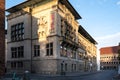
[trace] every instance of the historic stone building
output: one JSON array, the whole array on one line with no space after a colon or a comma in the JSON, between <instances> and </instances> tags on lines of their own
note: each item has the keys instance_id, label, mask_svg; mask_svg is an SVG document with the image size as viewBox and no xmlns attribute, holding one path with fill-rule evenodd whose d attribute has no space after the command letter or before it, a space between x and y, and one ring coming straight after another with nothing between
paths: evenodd
<instances>
[{"instance_id":1,"label":"historic stone building","mask_svg":"<svg viewBox=\"0 0 120 80\"><path fill-rule=\"evenodd\" d=\"M0 0L0 76L4 74L5 72L5 0Z\"/></svg>"},{"instance_id":2,"label":"historic stone building","mask_svg":"<svg viewBox=\"0 0 120 80\"><path fill-rule=\"evenodd\" d=\"M96 51L97 49L95 45L96 41L81 27L77 21L77 20L82 18L81 17L69 2L68 0L29 0L6 10L10 13L7 17L8 24L7 53L7 72L14 72L12 71L19 72L23 72L27 70L35 73L48 74L59 74L62 72L79 72L83 71L87 68L88 70L88 68L92 70L92 66L96 67Z\"/></svg>"},{"instance_id":3,"label":"historic stone building","mask_svg":"<svg viewBox=\"0 0 120 80\"><path fill-rule=\"evenodd\" d=\"M100 49L100 68L103 70L111 70L109 69L113 70L118 69L118 66L120 63L118 60L118 50L120 50L120 45L117 46L105 47L104 47Z\"/></svg>"},{"instance_id":4,"label":"historic stone building","mask_svg":"<svg viewBox=\"0 0 120 80\"><path fill-rule=\"evenodd\" d=\"M79 39L78 37L78 44L81 45L86 52L85 54L87 54L83 57L85 57L84 61L85 65L84 68L85 66L85 70L90 70L88 69L97 70L97 65L96 67L97 64L96 59L97 53L97 49L96 51L97 47L95 46L97 43L89 34L80 24L79 28L78 33L79 31L78 35Z\"/></svg>"}]
</instances>

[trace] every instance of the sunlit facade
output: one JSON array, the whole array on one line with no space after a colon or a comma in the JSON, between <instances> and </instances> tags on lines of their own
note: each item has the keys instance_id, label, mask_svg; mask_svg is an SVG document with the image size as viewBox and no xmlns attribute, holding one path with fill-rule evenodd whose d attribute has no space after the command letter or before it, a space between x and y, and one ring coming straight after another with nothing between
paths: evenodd
<instances>
[{"instance_id":1,"label":"sunlit facade","mask_svg":"<svg viewBox=\"0 0 120 80\"><path fill-rule=\"evenodd\" d=\"M77 21L79 19L81 19L81 17L68 1L68 0L29 0L25 2L11 8L7 10L10 14L7 16L8 26L8 34L7 57L7 72L23 72L27 70L31 72L43 74L59 74L62 72L67 72L65 73L74 72L83 72L86 66L92 70L93 69L89 67L92 63L92 66L96 67L96 61L94 61L96 57L96 52L97 48L95 47L96 41L89 35L86 36L90 36L88 38L83 34L78 31L82 29L81 27ZM80 39L81 39L85 40L85 44L80 41ZM88 34L84 29L83 33L84 32ZM91 56L89 59L87 55ZM87 47L88 43L90 48ZM95 67L94 70L96 70Z\"/></svg>"}]
</instances>

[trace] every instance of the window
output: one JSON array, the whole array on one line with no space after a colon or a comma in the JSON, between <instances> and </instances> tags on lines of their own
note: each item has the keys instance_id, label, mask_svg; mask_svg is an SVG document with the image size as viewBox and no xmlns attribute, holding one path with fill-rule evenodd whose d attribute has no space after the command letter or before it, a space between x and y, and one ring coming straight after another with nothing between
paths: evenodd
<instances>
[{"instance_id":1,"label":"window","mask_svg":"<svg viewBox=\"0 0 120 80\"><path fill-rule=\"evenodd\" d=\"M34 45L34 57L36 57L40 56L40 45Z\"/></svg>"},{"instance_id":2,"label":"window","mask_svg":"<svg viewBox=\"0 0 120 80\"><path fill-rule=\"evenodd\" d=\"M11 57L14 58L23 58L24 56L24 46L19 46L21 47L12 47L11 50Z\"/></svg>"},{"instance_id":3,"label":"window","mask_svg":"<svg viewBox=\"0 0 120 80\"><path fill-rule=\"evenodd\" d=\"M65 71L67 71L67 63L65 63Z\"/></svg>"},{"instance_id":4,"label":"window","mask_svg":"<svg viewBox=\"0 0 120 80\"><path fill-rule=\"evenodd\" d=\"M23 22L21 23L19 23L11 26L11 41L17 41L25 39L24 38L24 26Z\"/></svg>"},{"instance_id":5,"label":"window","mask_svg":"<svg viewBox=\"0 0 120 80\"><path fill-rule=\"evenodd\" d=\"M74 69L73 70L74 66L72 63L71 67L71 71L75 70Z\"/></svg>"},{"instance_id":6,"label":"window","mask_svg":"<svg viewBox=\"0 0 120 80\"><path fill-rule=\"evenodd\" d=\"M74 51L72 51L71 58L76 59L76 52Z\"/></svg>"},{"instance_id":7,"label":"window","mask_svg":"<svg viewBox=\"0 0 120 80\"><path fill-rule=\"evenodd\" d=\"M52 56L53 54L53 43L50 43L46 44L46 56Z\"/></svg>"},{"instance_id":8,"label":"window","mask_svg":"<svg viewBox=\"0 0 120 80\"><path fill-rule=\"evenodd\" d=\"M74 64L74 71L76 71L76 64Z\"/></svg>"},{"instance_id":9,"label":"window","mask_svg":"<svg viewBox=\"0 0 120 80\"><path fill-rule=\"evenodd\" d=\"M16 68L16 62L11 62L11 68Z\"/></svg>"},{"instance_id":10,"label":"window","mask_svg":"<svg viewBox=\"0 0 120 80\"><path fill-rule=\"evenodd\" d=\"M13 47L11 48L12 58L17 58L17 48Z\"/></svg>"},{"instance_id":11,"label":"window","mask_svg":"<svg viewBox=\"0 0 120 80\"><path fill-rule=\"evenodd\" d=\"M61 63L61 70L63 73L63 63Z\"/></svg>"},{"instance_id":12,"label":"window","mask_svg":"<svg viewBox=\"0 0 120 80\"><path fill-rule=\"evenodd\" d=\"M23 55L24 51L24 47L23 46L19 46L21 47L18 47L18 58L20 58L24 57L24 53Z\"/></svg>"},{"instance_id":13,"label":"window","mask_svg":"<svg viewBox=\"0 0 120 80\"><path fill-rule=\"evenodd\" d=\"M22 61L18 61L17 64L17 65L18 68L22 68L23 66L23 62Z\"/></svg>"},{"instance_id":14,"label":"window","mask_svg":"<svg viewBox=\"0 0 120 80\"><path fill-rule=\"evenodd\" d=\"M13 61L15 62L11 62L11 68L15 69L16 67L16 69L19 68L23 68L23 62L21 61Z\"/></svg>"}]
</instances>

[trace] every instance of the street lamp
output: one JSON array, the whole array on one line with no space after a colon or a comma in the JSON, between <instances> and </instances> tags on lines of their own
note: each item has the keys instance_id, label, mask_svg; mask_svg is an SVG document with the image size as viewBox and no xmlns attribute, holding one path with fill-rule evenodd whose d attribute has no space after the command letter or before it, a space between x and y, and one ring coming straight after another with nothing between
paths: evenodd
<instances>
[{"instance_id":1,"label":"street lamp","mask_svg":"<svg viewBox=\"0 0 120 80\"><path fill-rule=\"evenodd\" d=\"M92 71L92 67L93 65L91 61L89 65L90 65L90 71Z\"/></svg>"}]
</instances>

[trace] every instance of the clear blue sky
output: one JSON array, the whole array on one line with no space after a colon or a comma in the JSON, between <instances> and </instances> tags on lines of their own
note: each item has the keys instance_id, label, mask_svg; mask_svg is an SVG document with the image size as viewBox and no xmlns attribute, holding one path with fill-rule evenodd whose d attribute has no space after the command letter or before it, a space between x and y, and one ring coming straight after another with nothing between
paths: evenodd
<instances>
[{"instance_id":1,"label":"clear blue sky","mask_svg":"<svg viewBox=\"0 0 120 80\"><path fill-rule=\"evenodd\" d=\"M113 46L117 46L120 41L120 0L69 0L73 6L78 12L81 16L82 18L83 19L79 20L79 22L87 31L98 43L98 47ZM24 0L6 0L6 8L9 8L20 3L26 1Z\"/></svg>"}]
</instances>

